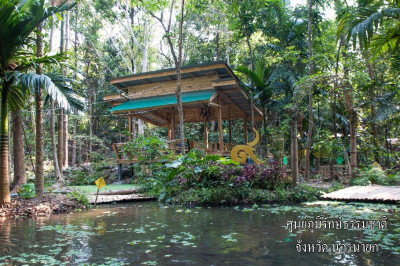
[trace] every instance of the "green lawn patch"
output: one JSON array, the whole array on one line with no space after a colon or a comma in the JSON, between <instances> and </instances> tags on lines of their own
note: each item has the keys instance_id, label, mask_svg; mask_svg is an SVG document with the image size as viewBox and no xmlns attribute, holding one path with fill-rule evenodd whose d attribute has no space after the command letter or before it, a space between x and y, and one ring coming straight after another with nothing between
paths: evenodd
<instances>
[{"instance_id":1,"label":"green lawn patch","mask_svg":"<svg viewBox=\"0 0 400 266\"><path fill-rule=\"evenodd\" d=\"M130 184L110 184L112 185L107 185L100 190L101 192L115 190L129 189L133 189L137 187L136 185ZM95 185L88 185L84 186L69 186L69 188L70 188L81 191L83 193L89 194L92 193L96 193L97 191L97 186Z\"/></svg>"}]
</instances>

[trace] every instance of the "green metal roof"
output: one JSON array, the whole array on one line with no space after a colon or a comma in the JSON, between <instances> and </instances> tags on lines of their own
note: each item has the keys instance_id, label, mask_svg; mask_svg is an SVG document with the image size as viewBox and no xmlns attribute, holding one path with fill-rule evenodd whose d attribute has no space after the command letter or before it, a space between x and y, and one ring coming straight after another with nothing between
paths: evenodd
<instances>
[{"instance_id":1,"label":"green metal roof","mask_svg":"<svg viewBox=\"0 0 400 266\"><path fill-rule=\"evenodd\" d=\"M110 109L111 112L131 110L158 107L172 105L177 104L177 100L175 94L166 95L149 97L144 98L132 99L128 101L122 103ZM212 95L216 92L215 89L208 89L210 90L205 90L188 92L182 93L182 103L188 103L192 102L205 101L211 98Z\"/></svg>"}]
</instances>

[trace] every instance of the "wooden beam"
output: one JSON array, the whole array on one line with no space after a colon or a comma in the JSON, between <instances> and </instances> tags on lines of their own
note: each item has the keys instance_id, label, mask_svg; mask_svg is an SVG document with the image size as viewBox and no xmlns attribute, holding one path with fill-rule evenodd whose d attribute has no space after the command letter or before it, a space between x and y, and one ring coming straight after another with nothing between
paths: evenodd
<instances>
[{"instance_id":1,"label":"wooden beam","mask_svg":"<svg viewBox=\"0 0 400 266\"><path fill-rule=\"evenodd\" d=\"M110 95L104 95L103 98L104 101L121 100L126 100L126 97L121 96L123 95L117 94L112 94Z\"/></svg>"},{"instance_id":2,"label":"wooden beam","mask_svg":"<svg viewBox=\"0 0 400 266\"><path fill-rule=\"evenodd\" d=\"M115 115L121 114L125 114L133 111L136 112L143 111L151 109L163 109L163 108L176 106L176 102L175 104L166 105L162 106L157 106L149 108L143 108L127 110L117 111L112 111L111 113ZM183 106L188 105L193 105L197 104L208 103L208 100L203 100L199 101L186 103L183 103ZM188 108L183 108L186 109Z\"/></svg>"},{"instance_id":3,"label":"wooden beam","mask_svg":"<svg viewBox=\"0 0 400 266\"><path fill-rule=\"evenodd\" d=\"M136 117L137 117L137 118L149 123L157 126L158 126L162 125L154 122L156 121L153 121L142 116L137 114L131 114Z\"/></svg>"},{"instance_id":4,"label":"wooden beam","mask_svg":"<svg viewBox=\"0 0 400 266\"><path fill-rule=\"evenodd\" d=\"M236 89L232 89L220 90L220 92L227 93L240 92L239 88L234 88Z\"/></svg>"},{"instance_id":5,"label":"wooden beam","mask_svg":"<svg viewBox=\"0 0 400 266\"><path fill-rule=\"evenodd\" d=\"M208 103L212 106L219 107L217 108L221 108L223 107L219 104L212 102Z\"/></svg>"},{"instance_id":6,"label":"wooden beam","mask_svg":"<svg viewBox=\"0 0 400 266\"><path fill-rule=\"evenodd\" d=\"M231 109L232 108L228 107L228 115L229 131L229 142L232 146L232 125L231 114L230 114Z\"/></svg>"},{"instance_id":7,"label":"wooden beam","mask_svg":"<svg viewBox=\"0 0 400 266\"><path fill-rule=\"evenodd\" d=\"M235 85L237 84L235 79L227 79L225 80L216 80L212 81L212 86L216 87L221 86Z\"/></svg>"},{"instance_id":8,"label":"wooden beam","mask_svg":"<svg viewBox=\"0 0 400 266\"><path fill-rule=\"evenodd\" d=\"M168 119L163 116L157 112L156 111L152 111L154 112L149 113L158 118L160 118L158 119L165 121L163 122L168 122Z\"/></svg>"},{"instance_id":9,"label":"wooden beam","mask_svg":"<svg viewBox=\"0 0 400 266\"><path fill-rule=\"evenodd\" d=\"M132 116L130 116L132 115L128 116L128 120L129 136L129 140L132 140L132 135L133 129L132 125L133 126L132 120Z\"/></svg>"},{"instance_id":10,"label":"wooden beam","mask_svg":"<svg viewBox=\"0 0 400 266\"><path fill-rule=\"evenodd\" d=\"M158 114L156 115L166 121L169 121L170 120L167 115L166 117L165 115L159 112L161 111L159 108L158 110L154 110L152 113Z\"/></svg>"},{"instance_id":11,"label":"wooden beam","mask_svg":"<svg viewBox=\"0 0 400 266\"><path fill-rule=\"evenodd\" d=\"M218 122L219 138L219 149L222 153L224 150L223 136L222 121L222 109L220 106L218 109ZM220 98L219 101L220 103Z\"/></svg>"},{"instance_id":12,"label":"wooden beam","mask_svg":"<svg viewBox=\"0 0 400 266\"><path fill-rule=\"evenodd\" d=\"M225 99L227 99L231 105L233 105L237 106L240 111L241 112L242 112L244 116L247 116L247 114L238 106L231 100L229 96L224 93L224 91L220 91L220 96L221 98L221 94Z\"/></svg>"},{"instance_id":13,"label":"wooden beam","mask_svg":"<svg viewBox=\"0 0 400 266\"><path fill-rule=\"evenodd\" d=\"M208 149L208 122L206 121L204 121L204 133L205 137L204 135L205 143L205 149Z\"/></svg>"},{"instance_id":14,"label":"wooden beam","mask_svg":"<svg viewBox=\"0 0 400 266\"><path fill-rule=\"evenodd\" d=\"M175 112L173 112L171 116L171 140L174 139L175 139Z\"/></svg>"},{"instance_id":15,"label":"wooden beam","mask_svg":"<svg viewBox=\"0 0 400 266\"><path fill-rule=\"evenodd\" d=\"M168 140L172 140L172 133L171 124L168 124L167 128L168 126Z\"/></svg>"},{"instance_id":16,"label":"wooden beam","mask_svg":"<svg viewBox=\"0 0 400 266\"><path fill-rule=\"evenodd\" d=\"M247 125L247 118L245 118L244 121L244 126L243 124L244 130L244 137L245 143L247 146L248 142L248 138Z\"/></svg>"},{"instance_id":17,"label":"wooden beam","mask_svg":"<svg viewBox=\"0 0 400 266\"><path fill-rule=\"evenodd\" d=\"M110 83L113 84L129 81L139 80L165 76L170 75L176 75L176 70L174 67L173 69L169 69L164 71L158 71L143 73L142 74L117 78L111 80ZM215 64L200 66L196 67L182 68L181 72L182 74L187 73L195 72L197 71L212 70L220 68L226 68L226 67L225 63L217 63L219 64Z\"/></svg>"},{"instance_id":18,"label":"wooden beam","mask_svg":"<svg viewBox=\"0 0 400 266\"><path fill-rule=\"evenodd\" d=\"M229 122L229 143L232 144L232 120L227 121Z\"/></svg>"},{"instance_id":19,"label":"wooden beam","mask_svg":"<svg viewBox=\"0 0 400 266\"><path fill-rule=\"evenodd\" d=\"M209 100L209 102L213 101L218 95L218 93L217 92L213 94Z\"/></svg>"}]
</instances>

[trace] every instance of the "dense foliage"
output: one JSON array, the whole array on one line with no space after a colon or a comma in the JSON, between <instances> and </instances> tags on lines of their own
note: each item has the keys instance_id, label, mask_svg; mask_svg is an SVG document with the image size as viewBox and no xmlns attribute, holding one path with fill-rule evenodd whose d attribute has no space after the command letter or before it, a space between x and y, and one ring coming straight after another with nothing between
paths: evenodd
<instances>
[{"instance_id":1,"label":"dense foliage","mask_svg":"<svg viewBox=\"0 0 400 266\"><path fill-rule=\"evenodd\" d=\"M147 181L150 187L156 187L162 177L186 191L200 191L199 187L214 189L211 183L235 191L235 198L242 200L248 198L247 189L267 191L277 187L289 192L288 179L301 180L310 165L310 176L317 175L321 166L342 164L350 167L353 179L358 174L361 183L396 184L399 161L399 50L399 1L310 1L293 7L288 1L272 0L240 1L236 0L220 0L216 1L188 0L184 8L183 25L183 66L221 60L226 61L240 79L242 87L263 113L265 119L254 124L262 136L256 155L268 162L266 167L238 166L208 156L180 158L179 166L165 167L163 159L167 152L158 138L167 138L167 129L156 127L136 118L132 121L135 132L132 141L127 144L131 152L128 157L144 149L145 138L157 134L150 141L154 147L140 159L144 165L161 159L149 172L138 165L138 176L151 173ZM41 180L43 164L45 173L54 173L58 185L64 182L63 173L72 184L90 184L96 176L81 172L77 183L68 176L68 167L88 163L109 164L115 156L110 144L128 142L128 119L123 116L114 116L108 111L111 106L102 97L108 94L125 94L109 83L111 78L171 67L175 67L174 58L177 53L181 1L166 1L84 0L61 4L57 1L34 0L22 1L0 1L1 24L0 41L2 50L0 71L2 100L1 147L2 167L0 189L7 196L9 176L19 181L20 169L27 169L27 181ZM204 140L204 123L185 124L185 136L191 140ZM243 121L232 121L232 143L243 144ZM209 125L209 141L218 140L217 121ZM371 171L373 162L379 163L385 171L386 179ZM17 119L8 124L8 111L18 111L22 120L21 127ZM223 121L223 140L229 142L228 121ZM78 111L79 97L68 97L73 93L85 98L83 111ZM159 190L167 196L173 194L175 187L171 185ZM35 121L43 113L43 134ZM37 88L40 80L48 90L43 92ZM55 82L62 73L64 85ZM66 114L61 107L73 106ZM53 109L50 95L57 101ZM98 170L104 174L106 166L102 165ZM288 165L281 166L284 158L288 159ZM62 172L57 174L56 164Z\"/></svg>"}]
</instances>

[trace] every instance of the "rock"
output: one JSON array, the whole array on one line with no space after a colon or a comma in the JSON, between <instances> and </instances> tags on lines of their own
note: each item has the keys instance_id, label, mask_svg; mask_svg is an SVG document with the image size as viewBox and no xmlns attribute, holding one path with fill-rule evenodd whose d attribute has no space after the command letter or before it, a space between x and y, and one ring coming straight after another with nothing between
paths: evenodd
<instances>
[{"instance_id":1,"label":"rock","mask_svg":"<svg viewBox=\"0 0 400 266\"><path fill-rule=\"evenodd\" d=\"M108 176L108 180L111 182L118 180L118 171L116 171L118 170L114 171Z\"/></svg>"},{"instance_id":2,"label":"rock","mask_svg":"<svg viewBox=\"0 0 400 266\"><path fill-rule=\"evenodd\" d=\"M112 169L107 169L102 171L98 173L98 176L103 177L105 179L110 179L110 177L113 173L117 173L118 175L117 168L110 168Z\"/></svg>"},{"instance_id":3,"label":"rock","mask_svg":"<svg viewBox=\"0 0 400 266\"><path fill-rule=\"evenodd\" d=\"M91 163L85 163L87 164L82 164L81 166L84 170L85 171L89 172L93 171L93 168Z\"/></svg>"}]
</instances>

